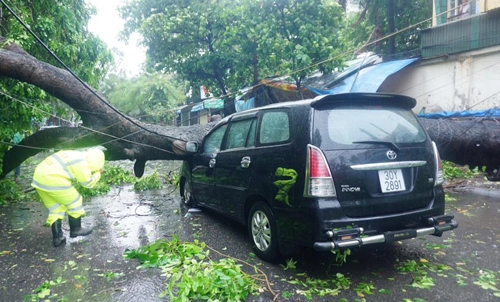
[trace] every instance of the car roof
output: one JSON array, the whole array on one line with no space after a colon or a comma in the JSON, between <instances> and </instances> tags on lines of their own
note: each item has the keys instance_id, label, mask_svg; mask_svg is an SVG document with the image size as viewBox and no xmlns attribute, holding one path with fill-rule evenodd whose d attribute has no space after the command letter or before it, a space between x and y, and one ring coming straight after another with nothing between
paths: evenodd
<instances>
[{"instance_id":1,"label":"car roof","mask_svg":"<svg viewBox=\"0 0 500 302\"><path fill-rule=\"evenodd\" d=\"M416 104L416 100L411 97L403 95L383 93L344 93L340 94L328 95L317 96L310 105L315 108L326 104L337 103L350 103L357 102L361 103L366 104L374 103L382 105L388 105L395 106L407 109L412 109Z\"/></svg>"},{"instance_id":2,"label":"car roof","mask_svg":"<svg viewBox=\"0 0 500 302\"><path fill-rule=\"evenodd\" d=\"M382 93L361 93L358 92L354 93L344 93L328 95L322 95L318 96L313 99L309 99L296 101L292 101L276 103L239 112L229 115L221 120L216 124L223 124L236 117L241 117L249 115L254 115L261 110L281 108L289 108L305 106L316 108L329 104L336 103L351 103L355 102L364 103L388 104L408 109L413 108L416 104L416 100L411 97L403 95Z\"/></svg>"}]
</instances>

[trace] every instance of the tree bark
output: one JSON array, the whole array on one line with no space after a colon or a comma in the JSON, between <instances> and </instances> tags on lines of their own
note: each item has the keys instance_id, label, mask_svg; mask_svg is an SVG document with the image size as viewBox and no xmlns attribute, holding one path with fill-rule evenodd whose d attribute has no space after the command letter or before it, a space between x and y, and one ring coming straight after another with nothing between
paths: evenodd
<instances>
[{"instance_id":1,"label":"tree bark","mask_svg":"<svg viewBox=\"0 0 500 302\"><path fill-rule=\"evenodd\" d=\"M472 169L476 167L482 168L485 167L487 177L491 180L500 180L500 175L499 171L500 163L500 122L493 118L466 118L452 119L448 118L438 119L427 119L421 118L420 121L426 129L431 139L435 141L442 159L461 165L467 165Z\"/></svg>"}]
</instances>

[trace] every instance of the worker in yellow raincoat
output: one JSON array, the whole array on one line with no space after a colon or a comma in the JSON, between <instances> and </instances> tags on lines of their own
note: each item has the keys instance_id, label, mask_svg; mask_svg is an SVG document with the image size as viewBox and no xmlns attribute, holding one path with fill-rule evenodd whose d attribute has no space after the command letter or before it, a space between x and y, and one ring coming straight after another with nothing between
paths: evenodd
<instances>
[{"instance_id":1,"label":"worker in yellow raincoat","mask_svg":"<svg viewBox=\"0 0 500 302\"><path fill-rule=\"evenodd\" d=\"M96 147L85 151L62 150L51 155L44 160L36 167L31 185L35 188L49 212L47 222L52 227L53 243L54 247L60 246L66 242L62 229L62 221L65 217L67 212L70 229L70 237L85 236L91 233L93 229L86 229L81 227L81 218L85 213L82 203L83 198L74 187L74 181L80 183L83 187L90 188L94 187L101 177L105 160L104 152Z\"/></svg>"}]
</instances>

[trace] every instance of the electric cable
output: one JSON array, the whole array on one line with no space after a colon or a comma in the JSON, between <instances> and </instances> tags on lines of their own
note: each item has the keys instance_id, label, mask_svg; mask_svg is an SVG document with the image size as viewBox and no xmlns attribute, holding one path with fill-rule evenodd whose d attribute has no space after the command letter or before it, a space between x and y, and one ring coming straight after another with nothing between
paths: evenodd
<instances>
[{"instance_id":1,"label":"electric cable","mask_svg":"<svg viewBox=\"0 0 500 302\"><path fill-rule=\"evenodd\" d=\"M120 138L113 135L96 130L95 129L83 126L77 126L85 130L105 136L110 137L114 139L114 141L121 140L130 143L159 150L171 154L175 154L171 151L167 150L151 145L140 143L133 141L127 140L124 138L137 133L138 132L131 133ZM38 110L44 113L48 114L48 113L36 107L21 100L15 98L1 91L0 90L0 94L22 104L26 106L32 107L33 109ZM42 148L30 146L21 145L17 144L16 146L27 148L37 149L44 150L49 150L53 148ZM63 143L67 143L80 138L85 137L85 135L79 137L73 138ZM105 145L113 141L109 141L101 145ZM63 118L58 118L64 121L69 122ZM104 128L112 127L114 125L111 125ZM87 136L91 134L86 134Z\"/></svg>"}]
</instances>

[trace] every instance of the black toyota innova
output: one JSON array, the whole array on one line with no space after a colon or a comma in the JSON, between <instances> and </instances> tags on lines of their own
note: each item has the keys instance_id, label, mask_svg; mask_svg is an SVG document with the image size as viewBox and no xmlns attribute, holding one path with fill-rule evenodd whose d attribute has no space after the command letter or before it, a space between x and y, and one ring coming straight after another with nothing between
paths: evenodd
<instances>
[{"instance_id":1,"label":"black toyota innova","mask_svg":"<svg viewBox=\"0 0 500 302\"><path fill-rule=\"evenodd\" d=\"M348 93L344 94L320 96L315 99L275 104L233 114L221 120L205 137L201 145L188 141L186 149L193 154L183 165L180 182L181 194L186 205L210 208L246 225L256 253L262 260L273 261L300 246L307 246L319 251L326 251L406 239L427 235L441 236L443 232L452 230L458 226L451 215L445 215L445 204L442 186L443 177L439 155L436 146L411 110L417 102L408 96L373 93Z\"/></svg>"}]
</instances>

